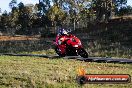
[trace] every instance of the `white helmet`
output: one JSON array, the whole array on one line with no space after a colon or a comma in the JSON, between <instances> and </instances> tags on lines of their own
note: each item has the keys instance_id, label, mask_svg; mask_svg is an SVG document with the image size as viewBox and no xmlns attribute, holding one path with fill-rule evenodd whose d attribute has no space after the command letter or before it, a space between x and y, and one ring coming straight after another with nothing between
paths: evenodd
<instances>
[{"instance_id":1,"label":"white helmet","mask_svg":"<svg viewBox=\"0 0 132 88\"><path fill-rule=\"evenodd\" d=\"M64 29L60 29L59 32L59 34L64 35L68 34L68 32Z\"/></svg>"}]
</instances>

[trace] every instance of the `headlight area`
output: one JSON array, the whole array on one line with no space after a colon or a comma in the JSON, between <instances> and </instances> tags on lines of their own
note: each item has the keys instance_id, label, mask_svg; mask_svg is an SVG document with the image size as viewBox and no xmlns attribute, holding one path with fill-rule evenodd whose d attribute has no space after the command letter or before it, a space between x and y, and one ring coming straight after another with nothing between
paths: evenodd
<instances>
[{"instance_id":1,"label":"headlight area","mask_svg":"<svg viewBox=\"0 0 132 88\"><path fill-rule=\"evenodd\" d=\"M74 45L73 47L78 47L78 45Z\"/></svg>"}]
</instances>

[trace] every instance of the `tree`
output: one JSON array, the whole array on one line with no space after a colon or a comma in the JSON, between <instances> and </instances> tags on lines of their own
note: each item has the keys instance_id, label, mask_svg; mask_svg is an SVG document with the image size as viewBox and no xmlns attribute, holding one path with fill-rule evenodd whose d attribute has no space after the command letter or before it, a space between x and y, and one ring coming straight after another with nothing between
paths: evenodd
<instances>
[{"instance_id":1,"label":"tree","mask_svg":"<svg viewBox=\"0 0 132 88\"><path fill-rule=\"evenodd\" d=\"M127 2L127 0L113 0L115 7L119 9L120 8L124 6L126 6Z\"/></svg>"},{"instance_id":2,"label":"tree","mask_svg":"<svg viewBox=\"0 0 132 88\"><path fill-rule=\"evenodd\" d=\"M93 0L92 4L92 8L95 12L96 16L96 20L99 21L103 20L107 21L111 15L111 14L113 10L113 4L112 0Z\"/></svg>"},{"instance_id":3,"label":"tree","mask_svg":"<svg viewBox=\"0 0 132 88\"><path fill-rule=\"evenodd\" d=\"M1 24L3 29L7 29L8 25L9 26L8 22L9 24L9 16L6 10L5 10L2 15L1 20Z\"/></svg>"},{"instance_id":4,"label":"tree","mask_svg":"<svg viewBox=\"0 0 132 88\"><path fill-rule=\"evenodd\" d=\"M9 4L9 6L12 10L9 16L9 20L10 24L9 22L11 28L14 27L16 27L18 19L18 9L16 5L17 5L17 0L12 0Z\"/></svg>"},{"instance_id":5,"label":"tree","mask_svg":"<svg viewBox=\"0 0 132 88\"><path fill-rule=\"evenodd\" d=\"M115 12L115 15L119 15L119 10L125 7L126 7L127 3L127 0L113 0Z\"/></svg>"},{"instance_id":6,"label":"tree","mask_svg":"<svg viewBox=\"0 0 132 88\"><path fill-rule=\"evenodd\" d=\"M39 12L39 15L42 16L44 14L45 15L50 7L51 7L50 4L50 0L39 0L38 8Z\"/></svg>"},{"instance_id":7,"label":"tree","mask_svg":"<svg viewBox=\"0 0 132 88\"><path fill-rule=\"evenodd\" d=\"M126 14L130 15L128 14L132 15L132 5L131 7L130 5L126 7L128 13Z\"/></svg>"},{"instance_id":8,"label":"tree","mask_svg":"<svg viewBox=\"0 0 132 88\"><path fill-rule=\"evenodd\" d=\"M11 9L15 7L16 7L17 1L18 0L12 0L9 4L9 6Z\"/></svg>"},{"instance_id":9,"label":"tree","mask_svg":"<svg viewBox=\"0 0 132 88\"><path fill-rule=\"evenodd\" d=\"M47 15L51 21L53 21L53 25L55 25L56 26L57 23L59 25L58 23L60 23L63 22L65 15L64 11L57 4L54 4L49 10L48 12ZM60 24L61 25L61 24Z\"/></svg>"},{"instance_id":10,"label":"tree","mask_svg":"<svg viewBox=\"0 0 132 88\"><path fill-rule=\"evenodd\" d=\"M27 28L32 27L32 22L33 24L32 20L33 14L32 15L33 9L32 11L33 6L31 5L27 5L25 6L21 1L18 5L19 12L18 15L18 25L21 25L21 29L22 27L21 32L29 31L27 30L29 29Z\"/></svg>"},{"instance_id":11,"label":"tree","mask_svg":"<svg viewBox=\"0 0 132 88\"><path fill-rule=\"evenodd\" d=\"M74 29L75 30L76 23L81 20L80 16L81 18L81 11L86 8L90 8L88 7L90 2L92 1L88 0L53 0L54 4L58 5L65 13L66 11L67 17L67 18L71 18L69 19L71 22L72 25L73 23Z\"/></svg>"},{"instance_id":12,"label":"tree","mask_svg":"<svg viewBox=\"0 0 132 88\"><path fill-rule=\"evenodd\" d=\"M19 11L17 7L16 9L14 9L11 13L9 17L10 23L10 27L15 28L17 25L19 13Z\"/></svg>"},{"instance_id":13,"label":"tree","mask_svg":"<svg viewBox=\"0 0 132 88\"><path fill-rule=\"evenodd\" d=\"M127 6L125 7L121 7L118 12L118 14L119 16L128 15L132 14L132 7L131 6Z\"/></svg>"}]
</instances>

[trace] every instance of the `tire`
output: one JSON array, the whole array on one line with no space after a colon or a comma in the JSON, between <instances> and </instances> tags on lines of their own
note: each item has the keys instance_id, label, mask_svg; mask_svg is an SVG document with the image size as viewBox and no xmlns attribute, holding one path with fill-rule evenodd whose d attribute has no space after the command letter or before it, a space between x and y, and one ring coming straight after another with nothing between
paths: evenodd
<instances>
[{"instance_id":1,"label":"tire","mask_svg":"<svg viewBox=\"0 0 132 88\"><path fill-rule=\"evenodd\" d=\"M85 51L86 50L82 48L80 49L78 54L82 57L84 58L88 58L88 53Z\"/></svg>"},{"instance_id":2,"label":"tire","mask_svg":"<svg viewBox=\"0 0 132 88\"><path fill-rule=\"evenodd\" d=\"M56 47L55 50L57 54L61 57L65 57L66 55L67 54L62 54L58 47Z\"/></svg>"}]
</instances>

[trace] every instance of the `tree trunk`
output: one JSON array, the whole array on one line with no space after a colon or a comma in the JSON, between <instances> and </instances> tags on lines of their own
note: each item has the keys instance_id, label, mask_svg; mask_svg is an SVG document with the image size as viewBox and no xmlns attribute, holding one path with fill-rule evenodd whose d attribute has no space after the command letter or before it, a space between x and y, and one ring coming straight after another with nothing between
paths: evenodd
<instances>
[{"instance_id":1,"label":"tree trunk","mask_svg":"<svg viewBox=\"0 0 132 88\"><path fill-rule=\"evenodd\" d=\"M74 20L74 32L76 27L75 19Z\"/></svg>"}]
</instances>

